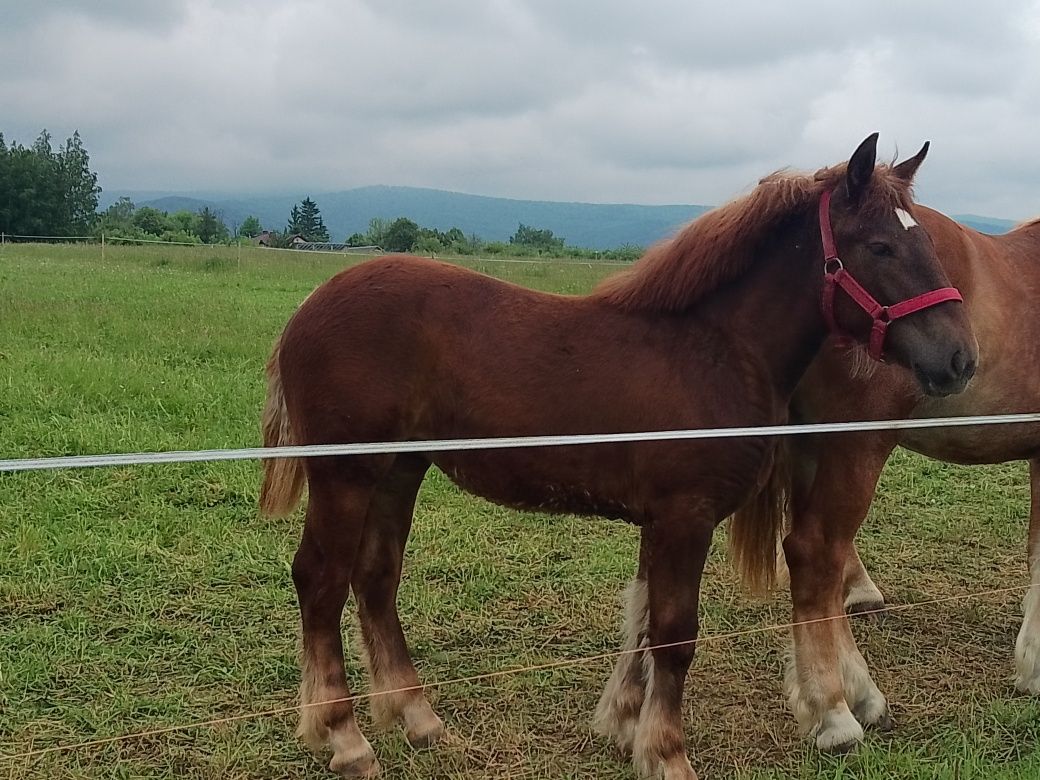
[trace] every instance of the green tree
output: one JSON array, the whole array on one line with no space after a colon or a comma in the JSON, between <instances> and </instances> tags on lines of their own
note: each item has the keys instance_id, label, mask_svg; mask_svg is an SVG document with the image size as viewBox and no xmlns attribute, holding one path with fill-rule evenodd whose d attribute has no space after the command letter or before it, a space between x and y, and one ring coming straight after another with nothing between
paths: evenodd
<instances>
[{"instance_id":1,"label":"green tree","mask_svg":"<svg viewBox=\"0 0 1040 780\"><path fill-rule=\"evenodd\" d=\"M325 226L318 207L316 203L308 197L298 204L292 207L286 231L289 235L298 234L308 241L323 242L329 241L329 233Z\"/></svg>"},{"instance_id":2,"label":"green tree","mask_svg":"<svg viewBox=\"0 0 1040 780\"><path fill-rule=\"evenodd\" d=\"M34 215L39 213L33 209L33 204L40 199L35 186L35 168L33 152L13 142L10 147L0 145L0 231L18 234L36 234L39 228Z\"/></svg>"},{"instance_id":3,"label":"green tree","mask_svg":"<svg viewBox=\"0 0 1040 780\"><path fill-rule=\"evenodd\" d=\"M254 237L258 235L262 232L262 226L259 219L255 216L249 214L238 228L238 236L250 237Z\"/></svg>"},{"instance_id":4,"label":"green tree","mask_svg":"<svg viewBox=\"0 0 1040 780\"><path fill-rule=\"evenodd\" d=\"M198 215L186 209L181 209L168 217L173 226L174 231L182 233L196 235L195 231L197 226L198 219Z\"/></svg>"},{"instance_id":5,"label":"green tree","mask_svg":"<svg viewBox=\"0 0 1040 780\"><path fill-rule=\"evenodd\" d=\"M566 240L554 236L552 231L547 229L537 229L519 222L518 230L509 240L510 244L539 249L550 250L563 250Z\"/></svg>"},{"instance_id":6,"label":"green tree","mask_svg":"<svg viewBox=\"0 0 1040 780\"><path fill-rule=\"evenodd\" d=\"M70 234L79 235L87 233L96 222L98 202L101 189L97 184L97 174L90 169L89 156L77 130L67 141L59 155L59 165L63 183L62 189L65 201L65 226Z\"/></svg>"},{"instance_id":7,"label":"green tree","mask_svg":"<svg viewBox=\"0 0 1040 780\"><path fill-rule=\"evenodd\" d=\"M229 234L227 227L216 213L211 210L208 205L198 212L195 233L203 243L215 243L227 239Z\"/></svg>"},{"instance_id":8,"label":"green tree","mask_svg":"<svg viewBox=\"0 0 1040 780\"><path fill-rule=\"evenodd\" d=\"M420 237L420 228L413 220L402 217L394 221L387 230L383 242L380 246L385 250L392 252L406 252L413 251Z\"/></svg>"},{"instance_id":9,"label":"green tree","mask_svg":"<svg viewBox=\"0 0 1040 780\"><path fill-rule=\"evenodd\" d=\"M369 222L369 227L364 242L365 245L377 246L384 248L385 242L391 223L389 220L379 217L372 217Z\"/></svg>"},{"instance_id":10,"label":"green tree","mask_svg":"<svg viewBox=\"0 0 1040 780\"><path fill-rule=\"evenodd\" d=\"M168 230L174 228L166 213L152 207L144 206L134 212L131 221L133 225L139 228L144 232L153 236L158 237Z\"/></svg>"},{"instance_id":11,"label":"green tree","mask_svg":"<svg viewBox=\"0 0 1040 780\"><path fill-rule=\"evenodd\" d=\"M52 147L50 134L44 129L29 149L14 142L9 145L0 134L0 231L16 234L43 235L83 235L95 224L97 217L97 202L100 189L96 184L97 177L90 169L88 155L77 132L56 151Z\"/></svg>"},{"instance_id":12,"label":"green tree","mask_svg":"<svg viewBox=\"0 0 1040 780\"><path fill-rule=\"evenodd\" d=\"M110 205L102 214L97 226L97 232L110 235L129 235L133 233L134 229L133 219L136 211L135 205L130 198L123 196L116 202Z\"/></svg>"}]
</instances>

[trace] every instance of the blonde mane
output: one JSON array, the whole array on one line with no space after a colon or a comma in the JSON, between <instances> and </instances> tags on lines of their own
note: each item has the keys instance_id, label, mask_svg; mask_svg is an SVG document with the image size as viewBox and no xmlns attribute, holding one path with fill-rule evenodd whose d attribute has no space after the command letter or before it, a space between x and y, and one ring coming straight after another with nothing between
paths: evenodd
<instances>
[{"instance_id":1,"label":"blonde mane","mask_svg":"<svg viewBox=\"0 0 1040 780\"><path fill-rule=\"evenodd\" d=\"M845 163L810 174L778 171L762 179L752 192L704 214L679 231L676 235L653 246L630 268L606 278L593 290L593 296L630 311L645 310L681 312L724 283L741 275L751 264L761 243L785 220L816 203L823 191L834 188L844 181ZM874 213L883 208L910 207L910 188L907 182L892 173L890 165L877 165L862 207Z\"/></svg>"}]
</instances>

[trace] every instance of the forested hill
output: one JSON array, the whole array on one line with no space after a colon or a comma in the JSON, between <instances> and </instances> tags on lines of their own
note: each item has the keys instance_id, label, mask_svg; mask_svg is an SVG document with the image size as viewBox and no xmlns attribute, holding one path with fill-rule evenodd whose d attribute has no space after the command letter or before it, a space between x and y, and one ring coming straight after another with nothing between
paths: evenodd
<instances>
[{"instance_id":1,"label":"forested hill","mask_svg":"<svg viewBox=\"0 0 1040 780\"><path fill-rule=\"evenodd\" d=\"M486 241L508 241L521 223L549 230L572 246L594 249L616 248L626 244L645 246L667 236L708 208L698 205L663 205L597 204L520 200L472 195L439 190L404 187L371 186L331 193L313 192L261 197L229 196L225 197L107 191L103 194L102 207L124 195L130 196L137 206L151 206L171 213L181 210L197 211L206 205L218 212L232 229L250 214L257 216L265 228L284 229L287 215L294 204L307 193L317 202L331 238L340 241L355 233L364 233L375 216L390 220L404 216L423 226L443 230L458 226L466 235L475 234Z\"/></svg>"},{"instance_id":2,"label":"forested hill","mask_svg":"<svg viewBox=\"0 0 1040 780\"><path fill-rule=\"evenodd\" d=\"M332 240L341 241L353 233L364 233L373 217L391 220L404 216L425 227L447 230L456 226L487 241L507 241L521 223L552 231L569 245L593 249L609 249L627 245L646 246L666 236L710 207L701 205L663 205L601 204L522 200L482 196L432 189L386 186L371 186L330 193L310 193L319 206ZM232 230L250 214L257 216L264 227L282 230L291 207L307 193L294 193L276 196L217 196L111 191L102 194L102 207L128 194L138 206L152 206L172 213L180 210L197 211L205 206L217 211ZM955 219L986 233L1002 233L1013 227L1014 221L973 215L954 215Z\"/></svg>"}]
</instances>

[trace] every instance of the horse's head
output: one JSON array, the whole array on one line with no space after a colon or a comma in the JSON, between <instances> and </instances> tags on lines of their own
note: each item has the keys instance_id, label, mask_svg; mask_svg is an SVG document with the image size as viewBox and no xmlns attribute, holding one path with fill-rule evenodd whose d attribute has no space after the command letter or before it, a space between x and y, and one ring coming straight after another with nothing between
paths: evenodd
<instances>
[{"instance_id":1,"label":"horse's head","mask_svg":"<svg viewBox=\"0 0 1040 780\"><path fill-rule=\"evenodd\" d=\"M895 361L911 369L925 393L939 396L961 392L974 374L977 361L977 345L959 294L951 287L928 234L913 218L910 185L929 148L927 142L916 155L894 166L875 166L877 133L864 140L853 154L843 175L821 200L820 217L826 261L824 310L832 328L868 344L872 356ZM833 240L829 242L827 232L833 231Z\"/></svg>"}]
</instances>

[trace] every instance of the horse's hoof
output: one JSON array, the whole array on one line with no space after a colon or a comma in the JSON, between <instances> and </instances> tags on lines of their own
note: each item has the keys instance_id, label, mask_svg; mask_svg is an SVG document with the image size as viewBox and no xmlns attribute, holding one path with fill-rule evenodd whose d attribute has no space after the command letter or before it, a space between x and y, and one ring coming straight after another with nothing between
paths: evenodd
<instances>
[{"instance_id":1,"label":"horse's hoof","mask_svg":"<svg viewBox=\"0 0 1040 780\"><path fill-rule=\"evenodd\" d=\"M866 699L858 703L852 710L855 719L865 728L885 732L890 731L894 728L895 724L886 701L882 696L872 699Z\"/></svg>"},{"instance_id":2,"label":"horse's hoof","mask_svg":"<svg viewBox=\"0 0 1040 780\"><path fill-rule=\"evenodd\" d=\"M861 741L855 739L851 739L846 741L835 744L827 748L820 748L821 752L833 756L845 756L855 753Z\"/></svg>"},{"instance_id":3,"label":"horse's hoof","mask_svg":"<svg viewBox=\"0 0 1040 780\"><path fill-rule=\"evenodd\" d=\"M834 755L842 755L847 754L855 750L857 745L864 740L864 729L849 710L845 710L836 714L827 713L816 736L816 745L821 752Z\"/></svg>"},{"instance_id":4,"label":"horse's hoof","mask_svg":"<svg viewBox=\"0 0 1040 780\"><path fill-rule=\"evenodd\" d=\"M866 727L882 732L889 732L894 730L896 724L890 713L886 712L878 720L873 723L868 723Z\"/></svg>"},{"instance_id":5,"label":"horse's hoof","mask_svg":"<svg viewBox=\"0 0 1040 780\"><path fill-rule=\"evenodd\" d=\"M329 765L329 769L342 777L351 778L374 778L378 776L381 770L379 762L373 752L369 751L369 753L356 757L341 758L334 756Z\"/></svg>"},{"instance_id":6,"label":"horse's hoof","mask_svg":"<svg viewBox=\"0 0 1040 780\"><path fill-rule=\"evenodd\" d=\"M846 605L846 612L848 616L868 619L880 622L887 616L887 611L885 601L869 601L850 604Z\"/></svg>"},{"instance_id":7,"label":"horse's hoof","mask_svg":"<svg viewBox=\"0 0 1040 780\"><path fill-rule=\"evenodd\" d=\"M1020 693L1030 695L1040 695L1040 676L1035 673L1027 675L1019 674L1016 678L1015 683L1015 687Z\"/></svg>"},{"instance_id":8,"label":"horse's hoof","mask_svg":"<svg viewBox=\"0 0 1040 780\"><path fill-rule=\"evenodd\" d=\"M698 780L698 776L692 767L687 756L684 754L670 760L662 762L661 773L663 780Z\"/></svg>"},{"instance_id":9,"label":"horse's hoof","mask_svg":"<svg viewBox=\"0 0 1040 780\"><path fill-rule=\"evenodd\" d=\"M406 731L406 738L410 746L415 749L421 750L431 748L443 739L446 733L444 726L438 718L435 723L425 727Z\"/></svg>"}]
</instances>

